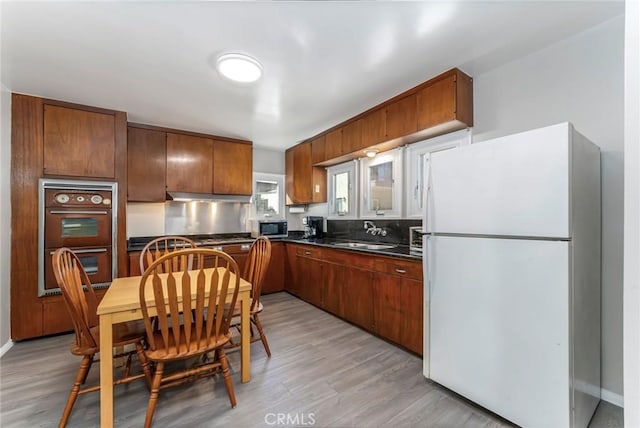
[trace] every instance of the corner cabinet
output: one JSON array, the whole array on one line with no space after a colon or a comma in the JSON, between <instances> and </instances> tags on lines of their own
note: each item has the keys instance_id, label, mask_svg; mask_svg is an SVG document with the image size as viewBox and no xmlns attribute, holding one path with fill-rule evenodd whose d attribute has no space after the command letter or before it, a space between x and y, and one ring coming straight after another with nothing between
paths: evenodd
<instances>
[{"instance_id":1,"label":"corner cabinet","mask_svg":"<svg viewBox=\"0 0 640 428\"><path fill-rule=\"evenodd\" d=\"M326 170L322 167L318 167L312 166L312 142L308 142L293 147L285 152L285 179L286 205L290 205L314 203L327 202L326 181Z\"/></svg>"}]
</instances>

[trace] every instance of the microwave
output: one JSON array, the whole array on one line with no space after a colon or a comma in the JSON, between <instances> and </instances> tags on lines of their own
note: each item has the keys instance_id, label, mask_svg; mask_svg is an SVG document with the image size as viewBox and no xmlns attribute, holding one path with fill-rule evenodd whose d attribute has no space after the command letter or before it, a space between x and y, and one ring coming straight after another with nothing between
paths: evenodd
<instances>
[{"instance_id":1,"label":"microwave","mask_svg":"<svg viewBox=\"0 0 640 428\"><path fill-rule=\"evenodd\" d=\"M287 220L253 220L252 225L251 235L254 239L260 236L273 237L288 237Z\"/></svg>"}]
</instances>

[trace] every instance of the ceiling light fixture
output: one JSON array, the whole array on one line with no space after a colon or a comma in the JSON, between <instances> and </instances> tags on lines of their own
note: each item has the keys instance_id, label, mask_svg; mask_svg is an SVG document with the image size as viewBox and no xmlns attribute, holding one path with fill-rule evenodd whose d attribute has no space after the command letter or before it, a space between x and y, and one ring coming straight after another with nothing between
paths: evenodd
<instances>
[{"instance_id":1,"label":"ceiling light fixture","mask_svg":"<svg viewBox=\"0 0 640 428\"><path fill-rule=\"evenodd\" d=\"M218 57L216 65L218 70L222 75L231 80L244 83L248 83L256 81L262 76L262 65L255 59L247 55L236 53L230 53L228 54L224 54Z\"/></svg>"},{"instance_id":2,"label":"ceiling light fixture","mask_svg":"<svg viewBox=\"0 0 640 428\"><path fill-rule=\"evenodd\" d=\"M376 149L369 149L364 151L365 155L370 158L374 158L378 152L378 150Z\"/></svg>"}]
</instances>

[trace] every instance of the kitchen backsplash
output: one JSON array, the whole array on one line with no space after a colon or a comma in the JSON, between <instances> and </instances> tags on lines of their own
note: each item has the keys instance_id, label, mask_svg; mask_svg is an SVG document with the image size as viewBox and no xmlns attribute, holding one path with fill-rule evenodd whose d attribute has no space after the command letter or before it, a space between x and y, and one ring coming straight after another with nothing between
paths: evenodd
<instances>
[{"instance_id":1,"label":"kitchen backsplash","mask_svg":"<svg viewBox=\"0 0 640 428\"><path fill-rule=\"evenodd\" d=\"M379 219L367 220L373 223L376 227L384 229L387 233L385 237L379 234L375 235L366 232L364 225L365 219L360 220L327 220L327 236L337 239L344 239L366 241L386 242L404 245L409 245L409 227L418 226L422 226L422 220L385 219Z\"/></svg>"}]
</instances>

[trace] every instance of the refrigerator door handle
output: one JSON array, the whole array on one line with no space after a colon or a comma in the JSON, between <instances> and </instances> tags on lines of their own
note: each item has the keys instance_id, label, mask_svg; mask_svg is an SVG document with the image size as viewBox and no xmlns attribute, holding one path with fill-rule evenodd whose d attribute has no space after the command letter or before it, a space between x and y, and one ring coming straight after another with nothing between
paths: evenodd
<instances>
[{"instance_id":1,"label":"refrigerator door handle","mask_svg":"<svg viewBox=\"0 0 640 428\"><path fill-rule=\"evenodd\" d=\"M425 181L423 206L424 208L423 231L428 233L429 229L429 215L430 203L429 205L431 190L431 177L430 156L425 156L424 161L425 162L424 169L424 173Z\"/></svg>"}]
</instances>

